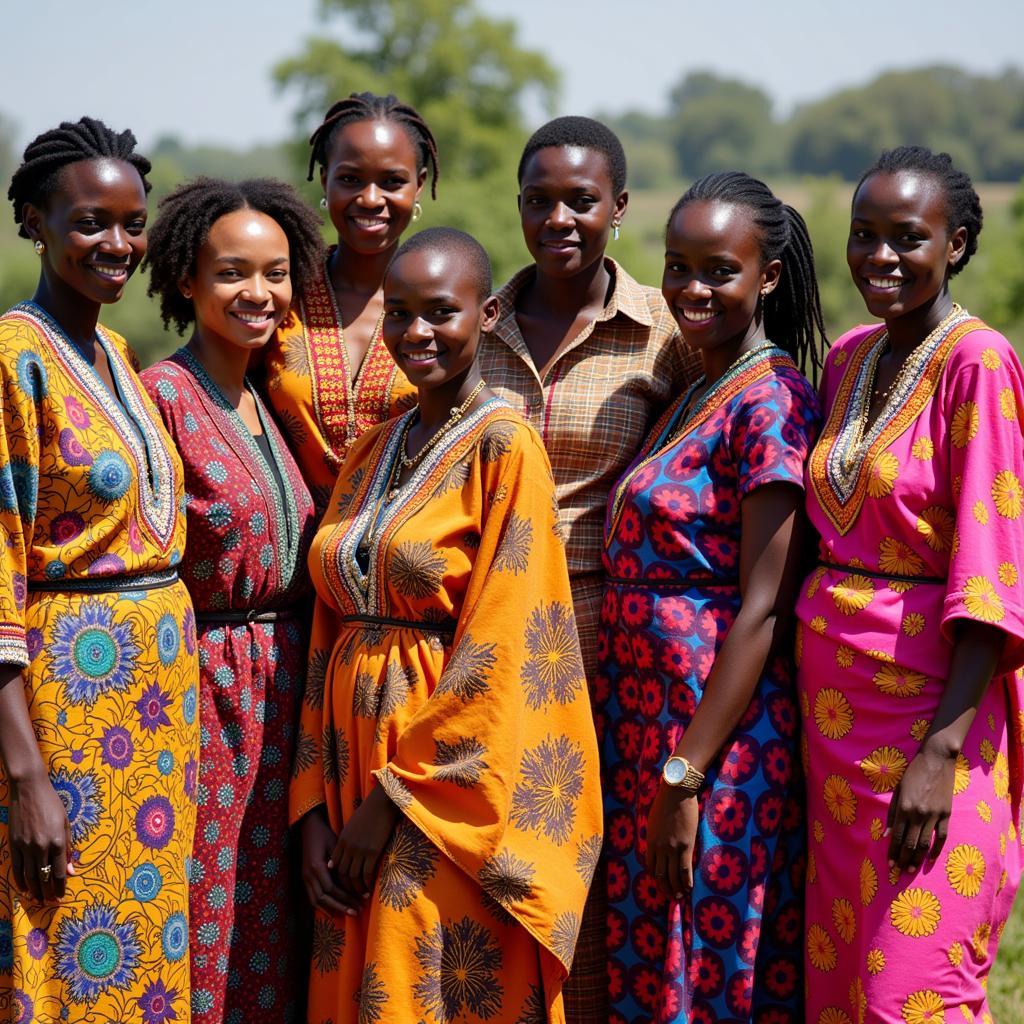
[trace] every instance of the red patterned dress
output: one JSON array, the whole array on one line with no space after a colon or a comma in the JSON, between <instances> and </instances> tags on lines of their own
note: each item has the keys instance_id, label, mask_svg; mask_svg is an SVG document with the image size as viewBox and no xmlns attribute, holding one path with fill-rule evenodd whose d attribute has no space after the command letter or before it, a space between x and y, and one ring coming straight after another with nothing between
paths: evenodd
<instances>
[{"instance_id":1,"label":"red patterned dress","mask_svg":"<svg viewBox=\"0 0 1024 1024\"><path fill-rule=\"evenodd\" d=\"M190 940L192 955L192 1018L195 1024L241 1024L245 1021L290 1019L303 996L293 915L300 898L289 886L288 779L306 652L306 634L301 615L305 560L313 528L313 504L297 467L270 415L256 398L267 446L284 486L280 486L259 444L196 359L184 349L142 373L142 378L183 458L187 498L187 545L180 572L194 599L198 629L201 739L197 826L190 875Z\"/></svg>"}]
</instances>

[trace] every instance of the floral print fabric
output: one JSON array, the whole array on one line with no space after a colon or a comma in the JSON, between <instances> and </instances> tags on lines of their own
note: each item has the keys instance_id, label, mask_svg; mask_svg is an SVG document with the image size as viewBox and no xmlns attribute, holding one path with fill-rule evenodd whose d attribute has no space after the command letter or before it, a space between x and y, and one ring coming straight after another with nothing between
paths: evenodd
<instances>
[{"instance_id":1,"label":"floral print fabric","mask_svg":"<svg viewBox=\"0 0 1024 1024\"><path fill-rule=\"evenodd\" d=\"M76 870L59 905L39 906L13 889L8 834L10 786L0 767L0 1021L138 1020L153 1024L188 1018L189 998L187 874L193 836L198 746L196 641L191 603L185 586L172 576L184 543L182 466L132 368L133 357L119 337L98 327L97 334L118 387L118 401L40 308L25 303L0 317L0 652L3 662L21 666L28 708L51 783L66 807Z\"/></svg>"},{"instance_id":2,"label":"floral print fabric","mask_svg":"<svg viewBox=\"0 0 1024 1024\"><path fill-rule=\"evenodd\" d=\"M309 668L291 795L293 820L322 804L336 832L374 785L381 784L404 815L383 855L373 896L359 916L340 919L316 912L309 1017L318 1021L562 1021L560 990L573 956L583 905L602 843L597 753L548 461L536 433L503 403L494 399L459 423L392 496L389 482L406 422L401 417L363 435L346 461L309 559L317 594Z\"/></svg>"},{"instance_id":3,"label":"floral print fabric","mask_svg":"<svg viewBox=\"0 0 1024 1024\"><path fill-rule=\"evenodd\" d=\"M759 487L780 482L802 487L804 462L818 427L817 397L785 352L767 346L755 351L712 389L683 429L676 429L685 395L654 429L647 446L613 492L606 529L605 567L608 573L599 646L599 734L603 737L609 924L608 935L611 1018L616 1024L650 1022L770 1021L785 1024L801 1021L800 945L803 826L796 750L797 714L791 666L784 657L772 658L739 725L710 769L701 796L693 894L679 902L667 899L645 867L647 817L660 781L661 768L687 728L740 605L739 566L742 498Z\"/></svg>"},{"instance_id":4,"label":"floral print fabric","mask_svg":"<svg viewBox=\"0 0 1024 1024\"><path fill-rule=\"evenodd\" d=\"M799 685L807 748L810 849L807 877L806 962L809 988L808 1021L829 1024L856 1021L915 1024L953 1018L986 1020L985 981L1020 877L1021 685L1017 670L1024 660L1024 535L1022 531L1024 374L1006 339L963 313L927 345L907 395L884 410L864 443L857 443L869 390L864 384L885 340L877 328L857 328L835 343L822 381L828 420L808 468L808 511L821 536L821 563L804 584L798 606ZM946 683L956 624L963 619L993 624L1006 632L1006 647L957 761L948 837L940 856L913 874L890 872L884 831L891 796L932 722Z\"/></svg>"},{"instance_id":5,"label":"floral print fabric","mask_svg":"<svg viewBox=\"0 0 1024 1024\"><path fill-rule=\"evenodd\" d=\"M199 715L202 732L196 832L189 891L193 1022L235 1024L258 1019L292 1020L303 1000L296 915L303 898L292 884L288 867L293 851L288 825L287 789L306 654L306 630L293 606L302 604L305 559L313 529L313 503L281 435L257 397L257 411L285 486L283 495L247 427L191 353L186 348L142 373L142 378L184 460L189 534L181 573L189 587L197 611L200 672ZM274 622L237 621L237 617L275 610L283 610Z\"/></svg>"}]
</instances>

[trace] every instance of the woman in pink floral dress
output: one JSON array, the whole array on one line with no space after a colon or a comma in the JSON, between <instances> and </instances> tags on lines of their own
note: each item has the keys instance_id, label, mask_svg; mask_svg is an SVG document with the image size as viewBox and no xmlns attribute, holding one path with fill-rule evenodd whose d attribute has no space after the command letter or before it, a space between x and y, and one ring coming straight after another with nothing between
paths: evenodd
<instances>
[{"instance_id":1,"label":"woman in pink floral dress","mask_svg":"<svg viewBox=\"0 0 1024 1024\"><path fill-rule=\"evenodd\" d=\"M805 726L810 843L806 895L807 1020L813 1024L931 1024L990 1019L985 984L1020 876L1021 684L1017 671L1024 662L1024 442L1024 373L1008 341L953 303L947 284L976 250L982 210L969 180L942 154L905 146L884 154L855 190L847 254L851 271L870 313L885 324L855 328L832 347L821 389L827 421L808 465L808 510L821 538L818 566L804 584L798 606L799 688Z\"/></svg>"}]
</instances>

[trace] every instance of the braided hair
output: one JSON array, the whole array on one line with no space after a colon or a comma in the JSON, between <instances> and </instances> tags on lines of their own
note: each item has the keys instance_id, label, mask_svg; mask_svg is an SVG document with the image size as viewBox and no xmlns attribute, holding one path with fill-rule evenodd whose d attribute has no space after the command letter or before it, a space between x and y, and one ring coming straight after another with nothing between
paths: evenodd
<instances>
[{"instance_id":1,"label":"braided hair","mask_svg":"<svg viewBox=\"0 0 1024 1024\"><path fill-rule=\"evenodd\" d=\"M626 188L627 166L625 152L617 135L604 123L588 117L570 115L556 118L539 127L526 143L518 165L517 180L521 185L526 164L537 151L551 147L577 147L594 151L603 155L615 195L619 195Z\"/></svg>"},{"instance_id":2,"label":"braided hair","mask_svg":"<svg viewBox=\"0 0 1024 1024\"><path fill-rule=\"evenodd\" d=\"M401 102L393 95L381 96L368 92L354 93L332 105L321 124L312 134L309 141L311 149L307 180L312 181L315 167L327 168L331 145L337 131L346 125L367 120L390 121L404 130L416 150L417 172L430 166L432 170L431 195L436 200L436 190L439 173L439 161L436 142L430 129L415 108Z\"/></svg>"},{"instance_id":3,"label":"braided hair","mask_svg":"<svg viewBox=\"0 0 1024 1024\"><path fill-rule=\"evenodd\" d=\"M324 254L319 219L290 186L274 179L262 178L233 182L207 177L199 177L178 187L159 203L157 219L149 231L149 245L143 266L149 270L148 296L159 297L162 320L166 328L172 321L180 335L195 318L193 303L181 294L179 282L195 273L198 255L216 221L227 214L244 209L251 209L266 215L279 225L288 239L291 277L294 294L301 294L320 271Z\"/></svg>"},{"instance_id":4,"label":"braided hair","mask_svg":"<svg viewBox=\"0 0 1024 1024\"><path fill-rule=\"evenodd\" d=\"M861 177L854 192L854 198L866 179L877 172L893 174L904 171L916 172L928 175L938 184L944 195L947 208L947 225L951 234L961 227L966 228L967 238L963 254L959 261L948 269L949 277L961 272L978 248L978 237L982 229L983 217L981 201L968 174L955 168L950 155L945 152L935 153L927 147L914 145L897 147L883 152L875 163Z\"/></svg>"},{"instance_id":5,"label":"braided hair","mask_svg":"<svg viewBox=\"0 0 1024 1024\"><path fill-rule=\"evenodd\" d=\"M78 122L62 122L59 127L38 135L25 149L22 162L13 175L8 191L8 198L12 203L19 236L29 238L23 223L23 209L26 204L41 205L56 190L61 170L67 166L78 161L107 158L123 161L134 167L141 177L145 192L149 193L151 186L146 176L151 169L151 162L135 150L137 139L130 130L115 132L99 120L83 116Z\"/></svg>"},{"instance_id":6,"label":"braided hair","mask_svg":"<svg viewBox=\"0 0 1024 1024\"><path fill-rule=\"evenodd\" d=\"M748 208L760 232L761 255L764 264L779 258L783 265L778 284L763 300L763 318L767 337L791 354L800 367L815 383L823 362L823 352L828 345L815 270L812 244L804 219L795 209L779 200L765 183L743 172L727 171L708 174L693 184L674 206L668 221L669 226L677 212L689 203L699 201L718 201Z\"/></svg>"}]
</instances>

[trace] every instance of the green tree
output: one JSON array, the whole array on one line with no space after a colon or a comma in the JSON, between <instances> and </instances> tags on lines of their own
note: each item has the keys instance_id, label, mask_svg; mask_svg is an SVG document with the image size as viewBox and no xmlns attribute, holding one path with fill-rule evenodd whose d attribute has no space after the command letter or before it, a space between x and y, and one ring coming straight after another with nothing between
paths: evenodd
<instances>
[{"instance_id":1,"label":"green tree","mask_svg":"<svg viewBox=\"0 0 1024 1024\"><path fill-rule=\"evenodd\" d=\"M741 169L757 174L769 173L778 164L777 127L773 119L771 100L761 89L738 80L720 77L711 72L701 71L688 74L671 92L669 121L680 172L688 178L695 178L716 170Z\"/></svg>"},{"instance_id":2,"label":"green tree","mask_svg":"<svg viewBox=\"0 0 1024 1024\"><path fill-rule=\"evenodd\" d=\"M523 118L526 105L552 111L558 86L558 73L544 56L518 46L514 22L489 18L479 13L475 0L321 0L320 13L326 24L340 23L339 39L323 36L308 41L301 53L280 63L274 73L279 86L300 93L297 121L302 136L293 153L303 169L309 154L304 139L334 101L355 92L393 93L419 110L437 139L442 173L437 207L426 202L421 227L444 222L471 232L489 249L499 281L513 272L525 259L514 198L515 169L526 134Z\"/></svg>"}]
</instances>

